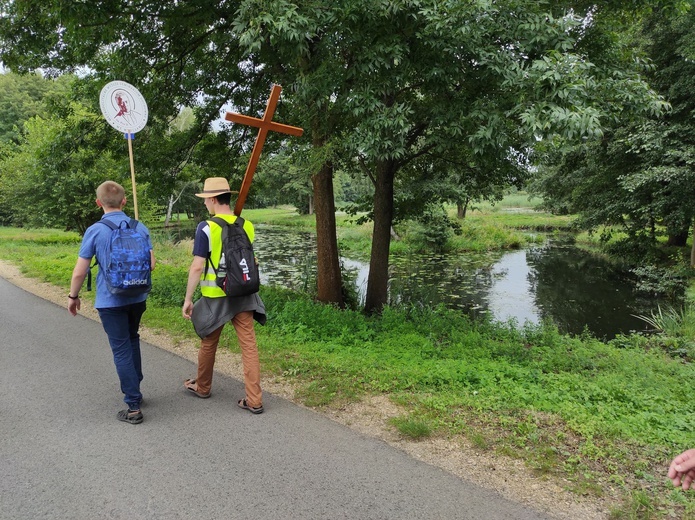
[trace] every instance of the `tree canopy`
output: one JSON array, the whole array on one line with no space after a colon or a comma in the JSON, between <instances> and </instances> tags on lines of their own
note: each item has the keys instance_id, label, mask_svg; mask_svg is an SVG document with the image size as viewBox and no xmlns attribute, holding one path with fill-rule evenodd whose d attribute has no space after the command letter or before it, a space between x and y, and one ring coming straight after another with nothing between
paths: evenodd
<instances>
[{"instance_id":1,"label":"tree canopy","mask_svg":"<svg viewBox=\"0 0 695 520\"><path fill-rule=\"evenodd\" d=\"M3 94L0 98L0 142L18 142L24 122L28 121L31 117L44 113L53 99L66 95L68 91L70 78L67 76L56 81L47 81L38 73L31 73L23 75L7 72L0 75L0 90Z\"/></svg>"},{"instance_id":2,"label":"tree canopy","mask_svg":"<svg viewBox=\"0 0 695 520\"><path fill-rule=\"evenodd\" d=\"M664 116L644 115L616 120L609 123L602 139L589 141L573 147L551 150L545 158L536 188L545 195L547 207L559 211L579 213L581 225L590 230L603 225L619 226L632 242L656 243L659 234L658 229L663 228L671 245L685 245L695 212L692 201L695 196L695 93L692 86L695 82L695 9L679 11L653 10L641 20L629 41L650 64L644 74L650 85L670 103L670 109Z\"/></svg>"},{"instance_id":3,"label":"tree canopy","mask_svg":"<svg viewBox=\"0 0 695 520\"><path fill-rule=\"evenodd\" d=\"M607 123L638 112L658 113L664 105L643 80L644 65L620 36L634 19L656 7L671 8L679 1L564 1L512 0L464 2L457 0L348 0L307 2L242 0L221 3L208 0L191 3L150 1L117 4L107 2L69 3L1 1L0 39L2 60L18 71L42 67L52 75L86 66L96 80L124 79L140 87L156 120L169 122L182 106L196 107L199 133L182 150L194 148L226 106L242 107L249 115L261 111L271 82L280 82L285 88L278 116L306 129L305 137L291 145L308 154L317 222L319 299L341 304L341 298L333 189L334 169L365 173L374 183L374 233L366 307L377 312L387 301L388 264L391 226L398 208L394 205L399 176L419 167L421 174L467 172L466 183L480 187L503 185L514 171L515 182L523 181L523 167L538 141L559 136L566 142L603 137ZM244 131L222 126L227 142L243 147Z\"/></svg>"}]
</instances>

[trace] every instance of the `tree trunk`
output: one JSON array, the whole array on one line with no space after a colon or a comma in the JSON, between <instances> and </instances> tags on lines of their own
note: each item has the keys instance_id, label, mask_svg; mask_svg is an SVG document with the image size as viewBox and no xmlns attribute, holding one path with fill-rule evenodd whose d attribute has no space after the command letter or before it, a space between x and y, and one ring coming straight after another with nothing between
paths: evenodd
<instances>
[{"instance_id":1,"label":"tree trunk","mask_svg":"<svg viewBox=\"0 0 695 520\"><path fill-rule=\"evenodd\" d=\"M379 313L388 302L388 277L390 238L390 231L393 218L394 204L393 198L394 194L394 181L396 166L392 161L384 161L377 164L374 200L374 225L368 282L365 304L365 312L370 313Z\"/></svg>"},{"instance_id":2,"label":"tree trunk","mask_svg":"<svg viewBox=\"0 0 695 520\"><path fill-rule=\"evenodd\" d=\"M391 239L395 241L400 241L401 239L400 237L392 226L391 227L390 231Z\"/></svg>"},{"instance_id":3,"label":"tree trunk","mask_svg":"<svg viewBox=\"0 0 695 520\"><path fill-rule=\"evenodd\" d=\"M342 292L342 283L337 242L334 196L333 189L333 165L327 162L323 164L319 171L312 178L314 197L313 205L316 216L317 250L317 268L318 300L324 303L333 303L342 308L344 304Z\"/></svg>"},{"instance_id":4,"label":"tree trunk","mask_svg":"<svg viewBox=\"0 0 695 520\"><path fill-rule=\"evenodd\" d=\"M695 221L694 219L693 226L693 237L691 251L690 263L691 267L695 268Z\"/></svg>"},{"instance_id":5,"label":"tree trunk","mask_svg":"<svg viewBox=\"0 0 695 520\"><path fill-rule=\"evenodd\" d=\"M689 232L689 227L674 234L673 232L668 235L667 245L671 246L681 247L686 246Z\"/></svg>"},{"instance_id":6,"label":"tree trunk","mask_svg":"<svg viewBox=\"0 0 695 520\"><path fill-rule=\"evenodd\" d=\"M178 195L170 194L165 220L164 227L167 228L171 220L174 205L179 201L184 191L188 187L189 183L187 181L183 186L179 192ZM177 219L180 220L180 218Z\"/></svg>"},{"instance_id":7,"label":"tree trunk","mask_svg":"<svg viewBox=\"0 0 695 520\"><path fill-rule=\"evenodd\" d=\"M170 223L173 210L174 200L174 196L175 195L171 194L168 202L165 219L164 223L164 227L168 229L169 223Z\"/></svg>"},{"instance_id":8,"label":"tree trunk","mask_svg":"<svg viewBox=\"0 0 695 520\"><path fill-rule=\"evenodd\" d=\"M457 202L457 215L458 219L465 219L467 213L467 209L470 199L466 199L465 202L460 202L462 201Z\"/></svg>"}]
</instances>

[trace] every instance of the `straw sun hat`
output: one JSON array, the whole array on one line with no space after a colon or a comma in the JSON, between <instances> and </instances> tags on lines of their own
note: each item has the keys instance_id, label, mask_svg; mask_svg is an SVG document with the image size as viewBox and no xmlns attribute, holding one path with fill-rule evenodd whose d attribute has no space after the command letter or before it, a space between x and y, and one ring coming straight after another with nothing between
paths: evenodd
<instances>
[{"instance_id":1,"label":"straw sun hat","mask_svg":"<svg viewBox=\"0 0 695 520\"><path fill-rule=\"evenodd\" d=\"M205 198L209 198L226 193L238 193L231 190L228 182L225 178L219 177L212 177L205 180L203 192L194 194L198 197Z\"/></svg>"}]
</instances>

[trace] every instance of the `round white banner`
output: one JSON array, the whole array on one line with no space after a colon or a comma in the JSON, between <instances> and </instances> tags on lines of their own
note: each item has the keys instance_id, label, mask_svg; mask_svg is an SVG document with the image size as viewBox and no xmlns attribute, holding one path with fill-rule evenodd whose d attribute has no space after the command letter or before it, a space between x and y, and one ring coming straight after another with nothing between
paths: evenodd
<instances>
[{"instance_id":1,"label":"round white banner","mask_svg":"<svg viewBox=\"0 0 695 520\"><path fill-rule=\"evenodd\" d=\"M103 87L100 94L100 105L102 113L110 125L117 130L127 134L133 134L143 129L147 123L148 117L148 108L145 99L135 87L124 81L112 81Z\"/></svg>"}]
</instances>

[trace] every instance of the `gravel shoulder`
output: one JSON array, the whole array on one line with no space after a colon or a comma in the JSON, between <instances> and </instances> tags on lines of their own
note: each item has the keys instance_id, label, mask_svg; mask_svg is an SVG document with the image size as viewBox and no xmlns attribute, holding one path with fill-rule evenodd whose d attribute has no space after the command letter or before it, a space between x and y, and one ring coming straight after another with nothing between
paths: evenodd
<instances>
[{"instance_id":1,"label":"gravel shoulder","mask_svg":"<svg viewBox=\"0 0 695 520\"><path fill-rule=\"evenodd\" d=\"M565 490L569 482L536 476L521 461L477 450L463 437L449 438L436 437L420 441L410 441L402 439L388 423L389 418L400 415L403 411L385 396L377 396L338 409L318 411L331 419L363 434L379 439L407 453L417 459L441 468L461 478L497 492L507 499L532 507L560 520L599 520L609 518L610 500L591 497L581 497ZM10 263L0 260L0 277L25 290L60 306L66 305L67 299L64 289L23 276L17 267ZM197 361L198 341L192 332L190 341L176 341L164 334L143 328L140 335L144 341L192 361ZM217 354L215 369L219 372L237 379L243 379L240 354L221 348ZM263 377L262 383L265 390L294 402L294 388L281 378ZM98 322L98 314L88 303L79 311L83 315Z\"/></svg>"}]
</instances>

